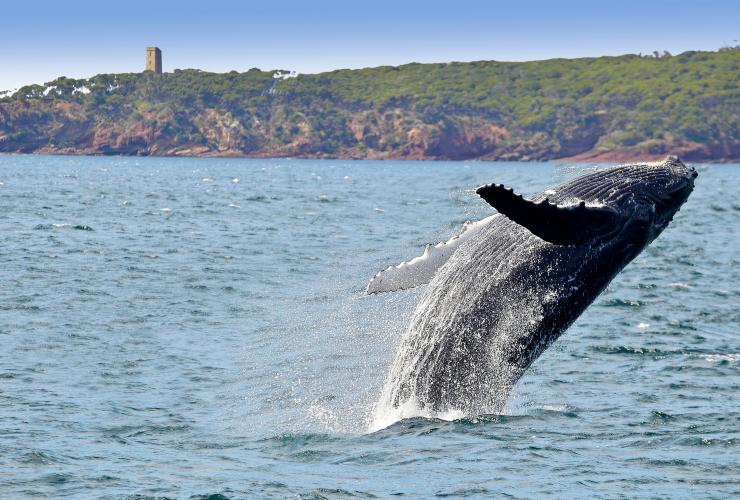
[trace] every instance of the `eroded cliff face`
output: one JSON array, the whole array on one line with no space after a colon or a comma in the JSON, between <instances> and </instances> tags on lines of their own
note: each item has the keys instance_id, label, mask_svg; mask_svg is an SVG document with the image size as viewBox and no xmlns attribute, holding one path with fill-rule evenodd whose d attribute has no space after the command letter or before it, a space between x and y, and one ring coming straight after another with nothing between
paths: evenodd
<instances>
[{"instance_id":1,"label":"eroded cliff face","mask_svg":"<svg viewBox=\"0 0 740 500\"><path fill-rule=\"evenodd\" d=\"M171 110L144 111L122 120L102 119L89 115L81 104L60 102L38 103L0 103L0 113L6 129L0 132L0 151L12 153L191 156L301 157L307 158L490 160L540 160L563 159L570 161L595 162L661 158L670 152L693 161L729 160L740 158L740 143L697 143L669 140L623 148L599 148L600 126L574 131L572 137L559 141L541 131L527 135L511 131L494 121L474 116L447 116L434 123L427 123L414 113L398 108L382 112L368 111L346 115L346 132L353 139L340 147L327 148L320 125L300 114L288 118L281 112L263 122L254 118L246 122L223 110L205 109L191 115L177 114Z\"/></svg>"},{"instance_id":2,"label":"eroded cliff face","mask_svg":"<svg viewBox=\"0 0 740 500\"><path fill-rule=\"evenodd\" d=\"M529 147L526 142L512 143L508 130L479 117L446 117L437 123L426 123L413 113L400 109L391 109L383 112L367 111L346 115L347 134L353 139L338 148L326 148L325 133L320 126L302 113L289 113L281 110L264 122L253 120L245 123L227 111L205 109L188 116L177 116L170 110L138 112L122 120L98 119L87 115L80 104L51 102L35 103L0 103L0 112L8 130L0 132L0 152L140 155L201 156L247 156L424 159L516 158L522 155L517 149L535 150L534 156L548 153L545 147ZM13 128L22 129L22 133L13 133Z\"/></svg>"},{"instance_id":3,"label":"eroded cliff face","mask_svg":"<svg viewBox=\"0 0 740 500\"><path fill-rule=\"evenodd\" d=\"M143 74L100 75L83 81L61 78L47 84L24 87L12 96L0 99L0 152L126 155L219 156L397 159L622 161L662 157L671 152L693 161L740 160L740 92L736 78L730 82L722 77L740 71L740 49L723 53L688 53L664 59L647 59L636 56L523 63L474 62L345 70L284 80L284 73L254 70L244 73L210 74L191 69L163 75Z\"/></svg>"}]
</instances>

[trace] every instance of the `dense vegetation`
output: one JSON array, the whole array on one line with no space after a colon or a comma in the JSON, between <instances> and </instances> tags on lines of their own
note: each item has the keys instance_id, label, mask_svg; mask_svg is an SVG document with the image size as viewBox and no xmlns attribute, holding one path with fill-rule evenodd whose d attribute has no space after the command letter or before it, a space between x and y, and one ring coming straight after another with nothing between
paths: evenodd
<instances>
[{"instance_id":1,"label":"dense vegetation","mask_svg":"<svg viewBox=\"0 0 740 500\"><path fill-rule=\"evenodd\" d=\"M186 69L160 75L148 73L99 75L81 80L62 77L43 85L29 85L0 100L0 151L123 154L289 156L380 158L442 158L547 159L577 156L582 159L621 159L627 156L659 156L673 151L696 160L740 159L740 48L711 52L688 52L675 56L626 56L510 63L490 61L436 64L409 64L290 77L286 72L253 70L218 74Z\"/></svg>"}]
</instances>

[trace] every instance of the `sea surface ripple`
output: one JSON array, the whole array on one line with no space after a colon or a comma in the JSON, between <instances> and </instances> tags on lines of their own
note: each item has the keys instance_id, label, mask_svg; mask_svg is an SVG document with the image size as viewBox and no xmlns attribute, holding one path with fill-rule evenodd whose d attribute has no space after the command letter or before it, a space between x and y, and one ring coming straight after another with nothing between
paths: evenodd
<instances>
[{"instance_id":1,"label":"sea surface ripple","mask_svg":"<svg viewBox=\"0 0 740 500\"><path fill-rule=\"evenodd\" d=\"M411 418L372 434L366 429L406 323L423 289L369 297L362 293L368 279L380 269L421 254L424 244L449 239L465 220L481 218L492 212L471 190L482 183L503 182L529 195L592 167L538 163L346 161L0 156L0 497L153 497L204 498L303 497L307 498L464 496L663 498L728 497L740 495L740 165L700 165L695 192L664 234L624 271L576 323L532 368L519 384L505 414L476 416L456 421Z\"/></svg>"}]
</instances>

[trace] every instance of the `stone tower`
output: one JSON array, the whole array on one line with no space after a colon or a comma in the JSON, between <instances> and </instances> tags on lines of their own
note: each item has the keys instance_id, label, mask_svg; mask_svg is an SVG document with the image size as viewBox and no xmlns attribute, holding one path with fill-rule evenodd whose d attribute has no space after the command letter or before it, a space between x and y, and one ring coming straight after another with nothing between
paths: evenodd
<instances>
[{"instance_id":1,"label":"stone tower","mask_svg":"<svg viewBox=\"0 0 740 500\"><path fill-rule=\"evenodd\" d=\"M146 58L146 64L145 71L150 71L158 74L162 74L162 54L161 50L157 47L147 47Z\"/></svg>"}]
</instances>

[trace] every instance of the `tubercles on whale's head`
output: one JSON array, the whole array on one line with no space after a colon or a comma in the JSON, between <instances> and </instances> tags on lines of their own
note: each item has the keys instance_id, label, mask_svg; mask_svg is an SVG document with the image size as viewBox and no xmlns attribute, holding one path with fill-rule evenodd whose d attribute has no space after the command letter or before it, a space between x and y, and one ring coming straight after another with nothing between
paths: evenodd
<instances>
[{"instance_id":1,"label":"tubercles on whale's head","mask_svg":"<svg viewBox=\"0 0 740 500\"><path fill-rule=\"evenodd\" d=\"M698 177L698 174L694 167L688 167L680 160L678 156L674 155L668 155L662 163L662 165L675 171L677 175L685 177L692 180Z\"/></svg>"},{"instance_id":2,"label":"tubercles on whale's head","mask_svg":"<svg viewBox=\"0 0 740 500\"><path fill-rule=\"evenodd\" d=\"M647 163L625 166L620 169L630 185L631 199L640 205L640 211L643 215L646 206L652 211L652 223L650 229L653 238L666 228L674 216L689 197L694 187L694 180L699 176L694 167L687 166L676 156L670 155L661 162Z\"/></svg>"},{"instance_id":3,"label":"tubercles on whale's head","mask_svg":"<svg viewBox=\"0 0 740 500\"><path fill-rule=\"evenodd\" d=\"M683 204L693 190L694 186L694 180L699 176L694 167L687 166L676 156L670 155L663 162L654 168L664 172L665 178L661 178L656 183L647 182L648 189L654 189L654 195L650 197L656 204L656 211L658 216L673 215ZM666 213L661 214L661 210Z\"/></svg>"}]
</instances>

